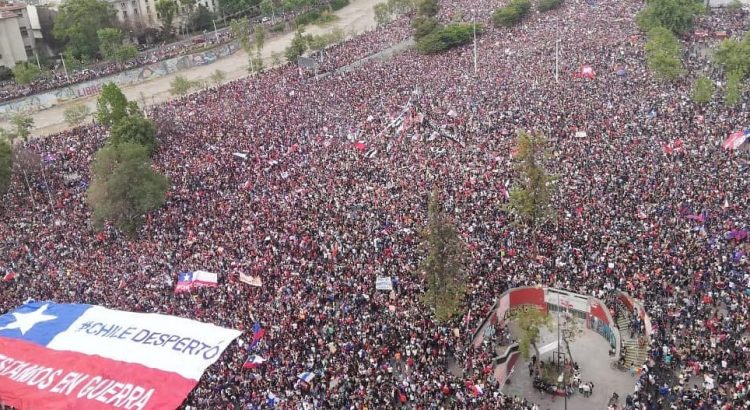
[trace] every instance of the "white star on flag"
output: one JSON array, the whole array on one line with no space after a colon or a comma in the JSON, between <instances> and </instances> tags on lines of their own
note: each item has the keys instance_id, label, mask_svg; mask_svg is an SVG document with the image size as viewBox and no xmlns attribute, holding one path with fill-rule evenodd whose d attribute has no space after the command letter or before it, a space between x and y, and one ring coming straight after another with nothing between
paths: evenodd
<instances>
[{"instance_id":1,"label":"white star on flag","mask_svg":"<svg viewBox=\"0 0 750 410\"><path fill-rule=\"evenodd\" d=\"M19 329L23 335L34 326L39 323L56 319L58 316L48 315L44 313L47 309L49 305L45 304L40 308L32 312L26 313L19 313L15 312L11 314L15 317L15 321L10 323L3 327L0 327L0 330Z\"/></svg>"}]
</instances>

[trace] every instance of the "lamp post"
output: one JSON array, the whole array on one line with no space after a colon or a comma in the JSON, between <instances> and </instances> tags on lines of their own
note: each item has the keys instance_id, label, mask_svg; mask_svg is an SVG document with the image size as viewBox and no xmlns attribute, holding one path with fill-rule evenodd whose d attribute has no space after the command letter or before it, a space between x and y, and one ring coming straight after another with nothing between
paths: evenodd
<instances>
[{"instance_id":1,"label":"lamp post","mask_svg":"<svg viewBox=\"0 0 750 410\"><path fill-rule=\"evenodd\" d=\"M472 14L473 36L473 58L474 72L475 78L478 74L477 55L477 47L476 24L476 14L475 10L472 9Z\"/></svg>"}]
</instances>

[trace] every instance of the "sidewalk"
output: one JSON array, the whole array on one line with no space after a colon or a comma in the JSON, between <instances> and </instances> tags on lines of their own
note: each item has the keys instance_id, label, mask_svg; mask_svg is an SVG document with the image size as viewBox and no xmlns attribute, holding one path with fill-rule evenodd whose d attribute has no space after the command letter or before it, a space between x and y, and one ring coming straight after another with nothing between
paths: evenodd
<instances>
[{"instance_id":1,"label":"sidewalk","mask_svg":"<svg viewBox=\"0 0 750 410\"><path fill-rule=\"evenodd\" d=\"M584 331L569 345L574 361L578 363L581 369L581 381L586 382L593 381L594 387L592 397L585 398L577 392L567 399L567 408L573 410L597 410L606 409L609 399L615 391L620 397L620 401L623 405L625 397L633 391L635 380L629 373L610 369L609 345L603 337L592 330L586 328L582 321L579 327ZM504 387L503 392L511 396L519 396L524 397L537 404L543 409L558 410L565 409L565 399L561 397L554 397L545 393L541 394L533 388L532 381L528 373L528 361L520 359L510 379L510 383ZM557 341L557 330L556 323L551 332L544 328L538 346L543 346ZM541 360L550 360L553 355L553 351L541 355Z\"/></svg>"}]
</instances>

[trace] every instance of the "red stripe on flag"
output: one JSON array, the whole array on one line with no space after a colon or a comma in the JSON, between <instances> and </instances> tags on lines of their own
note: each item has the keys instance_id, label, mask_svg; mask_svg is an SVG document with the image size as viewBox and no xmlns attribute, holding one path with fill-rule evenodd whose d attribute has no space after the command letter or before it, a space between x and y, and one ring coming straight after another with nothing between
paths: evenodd
<instances>
[{"instance_id":1,"label":"red stripe on flag","mask_svg":"<svg viewBox=\"0 0 750 410\"><path fill-rule=\"evenodd\" d=\"M0 397L3 404L22 410L102 409L125 408L159 409L178 408L198 381L185 378L177 374L149 368L142 365L122 362L74 352L51 350L39 345L16 339L0 337ZM135 404L146 401L142 407Z\"/></svg>"}]
</instances>

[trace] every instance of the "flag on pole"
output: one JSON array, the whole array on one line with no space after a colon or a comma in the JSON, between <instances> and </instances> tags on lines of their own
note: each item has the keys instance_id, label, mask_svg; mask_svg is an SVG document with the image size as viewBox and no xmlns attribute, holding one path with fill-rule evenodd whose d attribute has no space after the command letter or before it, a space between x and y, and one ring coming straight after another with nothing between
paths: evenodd
<instances>
[{"instance_id":1,"label":"flag on pole","mask_svg":"<svg viewBox=\"0 0 750 410\"><path fill-rule=\"evenodd\" d=\"M307 383L311 382L314 379L315 375L314 373L310 372L303 372L298 375L298 379L299 379Z\"/></svg>"},{"instance_id":2,"label":"flag on pole","mask_svg":"<svg viewBox=\"0 0 750 410\"><path fill-rule=\"evenodd\" d=\"M267 395L267 405L271 407L273 407L281 401L274 393L270 392L268 392Z\"/></svg>"},{"instance_id":3,"label":"flag on pole","mask_svg":"<svg viewBox=\"0 0 750 410\"><path fill-rule=\"evenodd\" d=\"M192 290L195 287L218 287L218 274L199 270L198 271L192 272L187 271L179 273L175 289L175 293Z\"/></svg>"},{"instance_id":4,"label":"flag on pole","mask_svg":"<svg viewBox=\"0 0 750 410\"><path fill-rule=\"evenodd\" d=\"M262 365L267 360L258 355L250 355L246 360L243 365L244 370L245 369L253 369Z\"/></svg>"},{"instance_id":5,"label":"flag on pole","mask_svg":"<svg viewBox=\"0 0 750 410\"><path fill-rule=\"evenodd\" d=\"M249 349L252 349L260 340L265 334L266 331L261 326L259 322L256 322L253 327L252 329L253 333L253 337L249 347Z\"/></svg>"}]
</instances>

